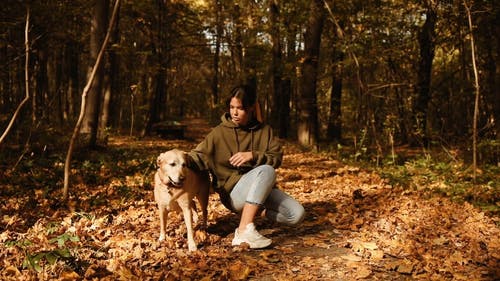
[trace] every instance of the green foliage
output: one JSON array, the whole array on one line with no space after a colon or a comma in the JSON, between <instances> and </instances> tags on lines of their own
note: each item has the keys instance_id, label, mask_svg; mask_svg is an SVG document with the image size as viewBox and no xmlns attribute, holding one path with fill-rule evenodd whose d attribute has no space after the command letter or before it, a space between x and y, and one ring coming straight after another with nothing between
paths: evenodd
<instances>
[{"instance_id":1,"label":"green foliage","mask_svg":"<svg viewBox=\"0 0 500 281\"><path fill-rule=\"evenodd\" d=\"M9 240L5 242L5 246L10 247L18 247L22 249L25 249L33 244L32 241L26 239L22 239L20 240Z\"/></svg>"},{"instance_id":2,"label":"green foliage","mask_svg":"<svg viewBox=\"0 0 500 281\"><path fill-rule=\"evenodd\" d=\"M402 165L396 165L380 167L378 169L381 175L388 180L392 185L396 185L427 193L430 195L435 194L443 195L459 202L468 202L490 213L497 214L500 212L500 189L499 182L500 168L497 166L488 165L478 173L478 177L474 183L472 176L472 172L470 167L460 162L450 160L446 161L434 158L429 155L416 157L407 161Z\"/></svg>"},{"instance_id":3,"label":"green foliage","mask_svg":"<svg viewBox=\"0 0 500 281\"><path fill-rule=\"evenodd\" d=\"M65 249L58 249L50 251L45 251L39 252L34 254L26 253L26 257L23 262L22 267L34 270L40 273L43 269L43 264L53 265L60 259L67 259L71 257L71 253L70 253L69 249L63 248Z\"/></svg>"},{"instance_id":4,"label":"green foliage","mask_svg":"<svg viewBox=\"0 0 500 281\"><path fill-rule=\"evenodd\" d=\"M65 233L49 240L50 243L55 243L56 241L59 248L60 248L64 246L66 242L70 241L71 242L79 242L79 237L71 234Z\"/></svg>"},{"instance_id":5,"label":"green foliage","mask_svg":"<svg viewBox=\"0 0 500 281\"><path fill-rule=\"evenodd\" d=\"M49 240L49 243L57 243L57 248L53 250L30 252L28 248L34 244L32 241L26 239L16 240L10 240L5 242L5 246L10 247L17 247L22 249L25 254L25 258L22 264L22 268L32 269L37 272L41 272L44 265L54 265L59 260L64 259L68 259L72 257L70 250L66 245L67 242L79 242L80 240L78 236L67 233L62 234ZM56 224L50 224L47 228L47 233L49 234L53 233Z\"/></svg>"},{"instance_id":6,"label":"green foliage","mask_svg":"<svg viewBox=\"0 0 500 281\"><path fill-rule=\"evenodd\" d=\"M481 141L480 141L477 148L478 150L478 154L481 161L481 162L486 163L493 165L497 165L500 161L500 140L494 139L486 139Z\"/></svg>"}]
</instances>

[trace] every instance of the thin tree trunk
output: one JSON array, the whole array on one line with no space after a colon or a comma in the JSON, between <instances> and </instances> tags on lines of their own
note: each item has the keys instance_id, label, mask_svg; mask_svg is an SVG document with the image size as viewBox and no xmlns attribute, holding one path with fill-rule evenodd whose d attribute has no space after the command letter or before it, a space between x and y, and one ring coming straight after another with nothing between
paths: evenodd
<instances>
[{"instance_id":1,"label":"thin tree trunk","mask_svg":"<svg viewBox=\"0 0 500 281\"><path fill-rule=\"evenodd\" d=\"M342 63L344 56L344 54L334 46L332 64L332 82L330 102L330 112L328 122L327 133L327 139L340 142L341 140L342 125L341 118L341 108L342 86Z\"/></svg>"},{"instance_id":2,"label":"thin tree trunk","mask_svg":"<svg viewBox=\"0 0 500 281\"><path fill-rule=\"evenodd\" d=\"M234 9L233 20L235 28L234 33L233 45L232 52L231 56L234 63L235 69L236 79L234 79L240 83L243 83L245 79L245 69L243 59L243 51L242 32L241 13L239 5L235 3Z\"/></svg>"},{"instance_id":3,"label":"thin tree trunk","mask_svg":"<svg viewBox=\"0 0 500 281\"><path fill-rule=\"evenodd\" d=\"M115 104L117 98L115 94L118 93L117 85L117 81L119 74L118 59L118 55L114 48L110 48L108 52L108 58L109 62L105 71L103 87L104 91L102 103L102 109L99 128L100 136L107 144L107 135L106 131L111 125L111 119L114 115L113 109L118 108L118 106L111 106L111 104ZM119 37L119 30L118 28L119 16L118 14L111 38L111 44L118 43Z\"/></svg>"},{"instance_id":4,"label":"thin tree trunk","mask_svg":"<svg viewBox=\"0 0 500 281\"><path fill-rule=\"evenodd\" d=\"M290 104L292 89L292 82L290 78L286 78L281 81L281 94L279 98L280 107L278 125L278 136L281 138L288 138L288 129L290 126Z\"/></svg>"},{"instance_id":5,"label":"thin tree trunk","mask_svg":"<svg viewBox=\"0 0 500 281\"><path fill-rule=\"evenodd\" d=\"M29 35L30 13L30 7L28 4L26 13L25 36L25 97L18 106L7 127L4 132L0 138L0 146L8 134L12 127L20 111L26 102L27 103L30 97L29 88L29 56L30 46Z\"/></svg>"},{"instance_id":6,"label":"thin tree trunk","mask_svg":"<svg viewBox=\"0 0 500 281\"><path fill-rule=\"evenodd\" d=\"M215 44L215 49L213 63L213 69L212 87L211 89L212 91L211 106L213 110L219 102L218 91L219 93L219 63L220 57L221 39L223 35L222 9L222 5L220 0L215 0L216 25Z\"/></svg>"},{"instance_id":7,"label":"thin tree trunk","mask_svg":"<svg viewBox=\"0 0 500 281\"><path fill-rule=\"evenodd\" d=\"M65 161L64 174L63 199L64 203L68 199L69 181L70 167L72 154L75 142L78 136L85 112L86 102L86 98L95 77L98 69L101 63L104 52L108 42L113 27L120 3L120 0L116 0L113 11L110 23L105 37L89 77L86 85L82 93L81 105L79 117L75 126L69 145Z\"/></svg>"},{"instance_id":8,"label":"thin tree trunk","mask_svg":"<svg viewBox=\"0 0 500 281\"><path fill-rule=\"evenodd\" d=\"M272 38L272 68L271 70L273 78L273 91L271 97L271 101L270 106L271 116L270 120L273 127L278 127L280 124L280 115L282 112L283 103L282 80L283 65L282 60L282 54L280 30L280 12L279 5L278 1L274 0L270 3L271 36ZM285 136L279 135L280 138ZM280 133L282 130L279 130Z\"/></svg>"},{"instance_id":9,"label":"thin tree trunk","mask_svg":"<svg viewBox=\"0 0 500 281\"><path fill-rule=\"evenodd\" d=\"M285 138L289 136L289 130L288 130L291 126L291 108L294 108L296 103L296 95L297 79L295 70L287 73L287 78L283 79L282 90L281 88L283 94L281 103L282 105L280 116L279 127L279 136ZM296 26L291 23L290 19L286 18L284 20L284 25L289 27L286 34L287 39L286 48L286 55L285 59L287 64L294 65L297 61L295 49L296 49L296 39L297 30ZM293 119L295 124L297 119L297 114L295 114Z\"/></svg>"},{"instance_id":10,"label":"thin tree trunk","mask_svg":"<svg viewBox=\"0 0 500 281\"><path fill-rule=\"evenodd\" d=\"M71 41L66 45L67 53L67 63L68 79L68 83L66 91L67 92L65 102L66 103L65 110L65 121L72 120L75 116L75 101L74 103L79 86L79 81L78 77L79 69L79 62L77 53L78 53L77 49L79 46L77 42Z\"/></svg>"},{"instance_id":11,"label":"thin tree trunk","mask_svg":"<svg viewBox=\"0 0 500 281\"><path fill-rule=\"evenodd\" d=\"M473 32L473 27L471 13L470 8L468 5L467 1L464 1L464 4L467 14L469 29L469 33L471 48L471 56L473 68L474 76L475 100L474 104L473 127L473 178L474 182L476 181L477 165L477 144L478 132L477 127L479 112L480 87L479 82L478 72L476 64L475 46Z\"/></svg>"}]
</instances>

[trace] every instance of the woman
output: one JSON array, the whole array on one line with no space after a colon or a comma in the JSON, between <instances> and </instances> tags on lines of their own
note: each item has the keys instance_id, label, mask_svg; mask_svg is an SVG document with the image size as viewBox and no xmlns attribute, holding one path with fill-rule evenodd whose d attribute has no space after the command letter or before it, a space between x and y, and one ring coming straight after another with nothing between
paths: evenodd
<instances>
[{"instance_id":1,"label":"woman","mask_svg":"<svg viewBox=\"0 0 500 281\"><path fill-rule=\"evenodd\" d=\"M257 214L261 213L273 221L293 226L301 222L305 213L302 205L288 195L275 187L276 175L275 169L279 167L282 161L283 152L280 143L273 136L271 127L258 121L258 105L255 92L247 84L233 88L228 103L229 111L221 117L221 123L213 129L199 145L188 154L199 170L211 170L216 181L215 187L224 205L231 210L241 214L239 226L235 231L235 236L232 242L233 246L246 243L252 248L263 248L269 246L272 241L259 233L255 228L253 221Z\"/></svg>"}]
</instances>

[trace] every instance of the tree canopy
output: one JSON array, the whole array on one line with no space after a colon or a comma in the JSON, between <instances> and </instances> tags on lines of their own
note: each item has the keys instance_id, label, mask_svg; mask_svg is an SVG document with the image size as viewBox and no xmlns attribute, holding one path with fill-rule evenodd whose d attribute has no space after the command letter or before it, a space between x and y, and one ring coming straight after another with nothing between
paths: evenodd
<instances>
[{"instance_id":1,"label":"tree canopy","mask_svg":"<svg viewBox=\"0 0 500 281\"><path fill-rule=\"evenodd\" d=\"M283 128L289 138L296 138L302 114L313 108L311 119L319 123L312 134L317 134L317 143L355 143L386 150L392 143L425 145L427 141L450 144L471 143L474 108L474 72L469 39L474 36L480 90L478 126L481 145L498 147L499 112L498 89L499 34L498 30L499 6L495 1L318 1L320 11L325 17L318 54L312 61L317 62L317 75L309 82L310 69L306 68L308 39L308 17L314 18L307 1L158 1L148 2L124 1L120 7L119 20L106 54L105 78L99 95L102 100L108 91L112 105L105 123L98 130L126 131L132 123L135 134L151 134L151 123L191 116L202 116L217 121L229 88L238 83L254 83L268 118L278 130ZM90 37L94 1L42 1L26 2L8 0L2 9L1 42L3 69L0 79L1 125L5 124L24 94L23 72L24 40L23 31L27 5L32 9L30 29L30 87L33 94L32 102L18 122L10 141L17 142L32 128L61 130L74 124L80 100L77 95L85 84L88 67L92 65ZM342 85L336 106L330 106L335 86ZM326 129L335 121L341 135L329 136ZM468 29L466 7L470 7L473 27ZM280 112L290 112L285 122L278 122ZM313 97L306 107L300 106L307 95ZM101 118L106 106L100 106ZM313 82L317 87L305 86Z\"/></svg>"}]
</instances>

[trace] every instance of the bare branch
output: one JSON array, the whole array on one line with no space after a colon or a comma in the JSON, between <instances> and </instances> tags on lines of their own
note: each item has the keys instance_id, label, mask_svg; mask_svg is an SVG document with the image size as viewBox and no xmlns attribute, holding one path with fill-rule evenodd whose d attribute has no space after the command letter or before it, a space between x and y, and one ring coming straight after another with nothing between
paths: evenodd
<instances>
[{"instance_id":1,"label":"bare branch","mask_svg":"<svg viewBox=\"0 0 500 281\"><path fill-rule=\"evenodd\" d=\"M18 106L8 125L3 134L0 138L0 145L8 134L14 123L20 111L24 105L30 98L29 87L29 35L30 13L30 7L31 6L27 5L25 32L25 89L25 93L26 93L25 97Z\"/></svg>"},{"instance_id":2,"label":"bare branch","mask_svg":"<svg viewBox=\"0 0 500 281\"><path fill-rule=\"evenodd\" d=\"M110 37L111 32L113 27L116 20L116 16L120 5L120 0L116 0L113 11L112 15L105 38L103 42L95 63L86 85L82 93L82 99L79 117L74 129L70 142L66 158L64 172L63 200L64 201L68 200L69 179L71 159L74 144L78 136L83 119L85 111L86 103L86 97L89 91L96 74L98 68L100 64L105 50Z\"/></svg>"}]
</instances>

